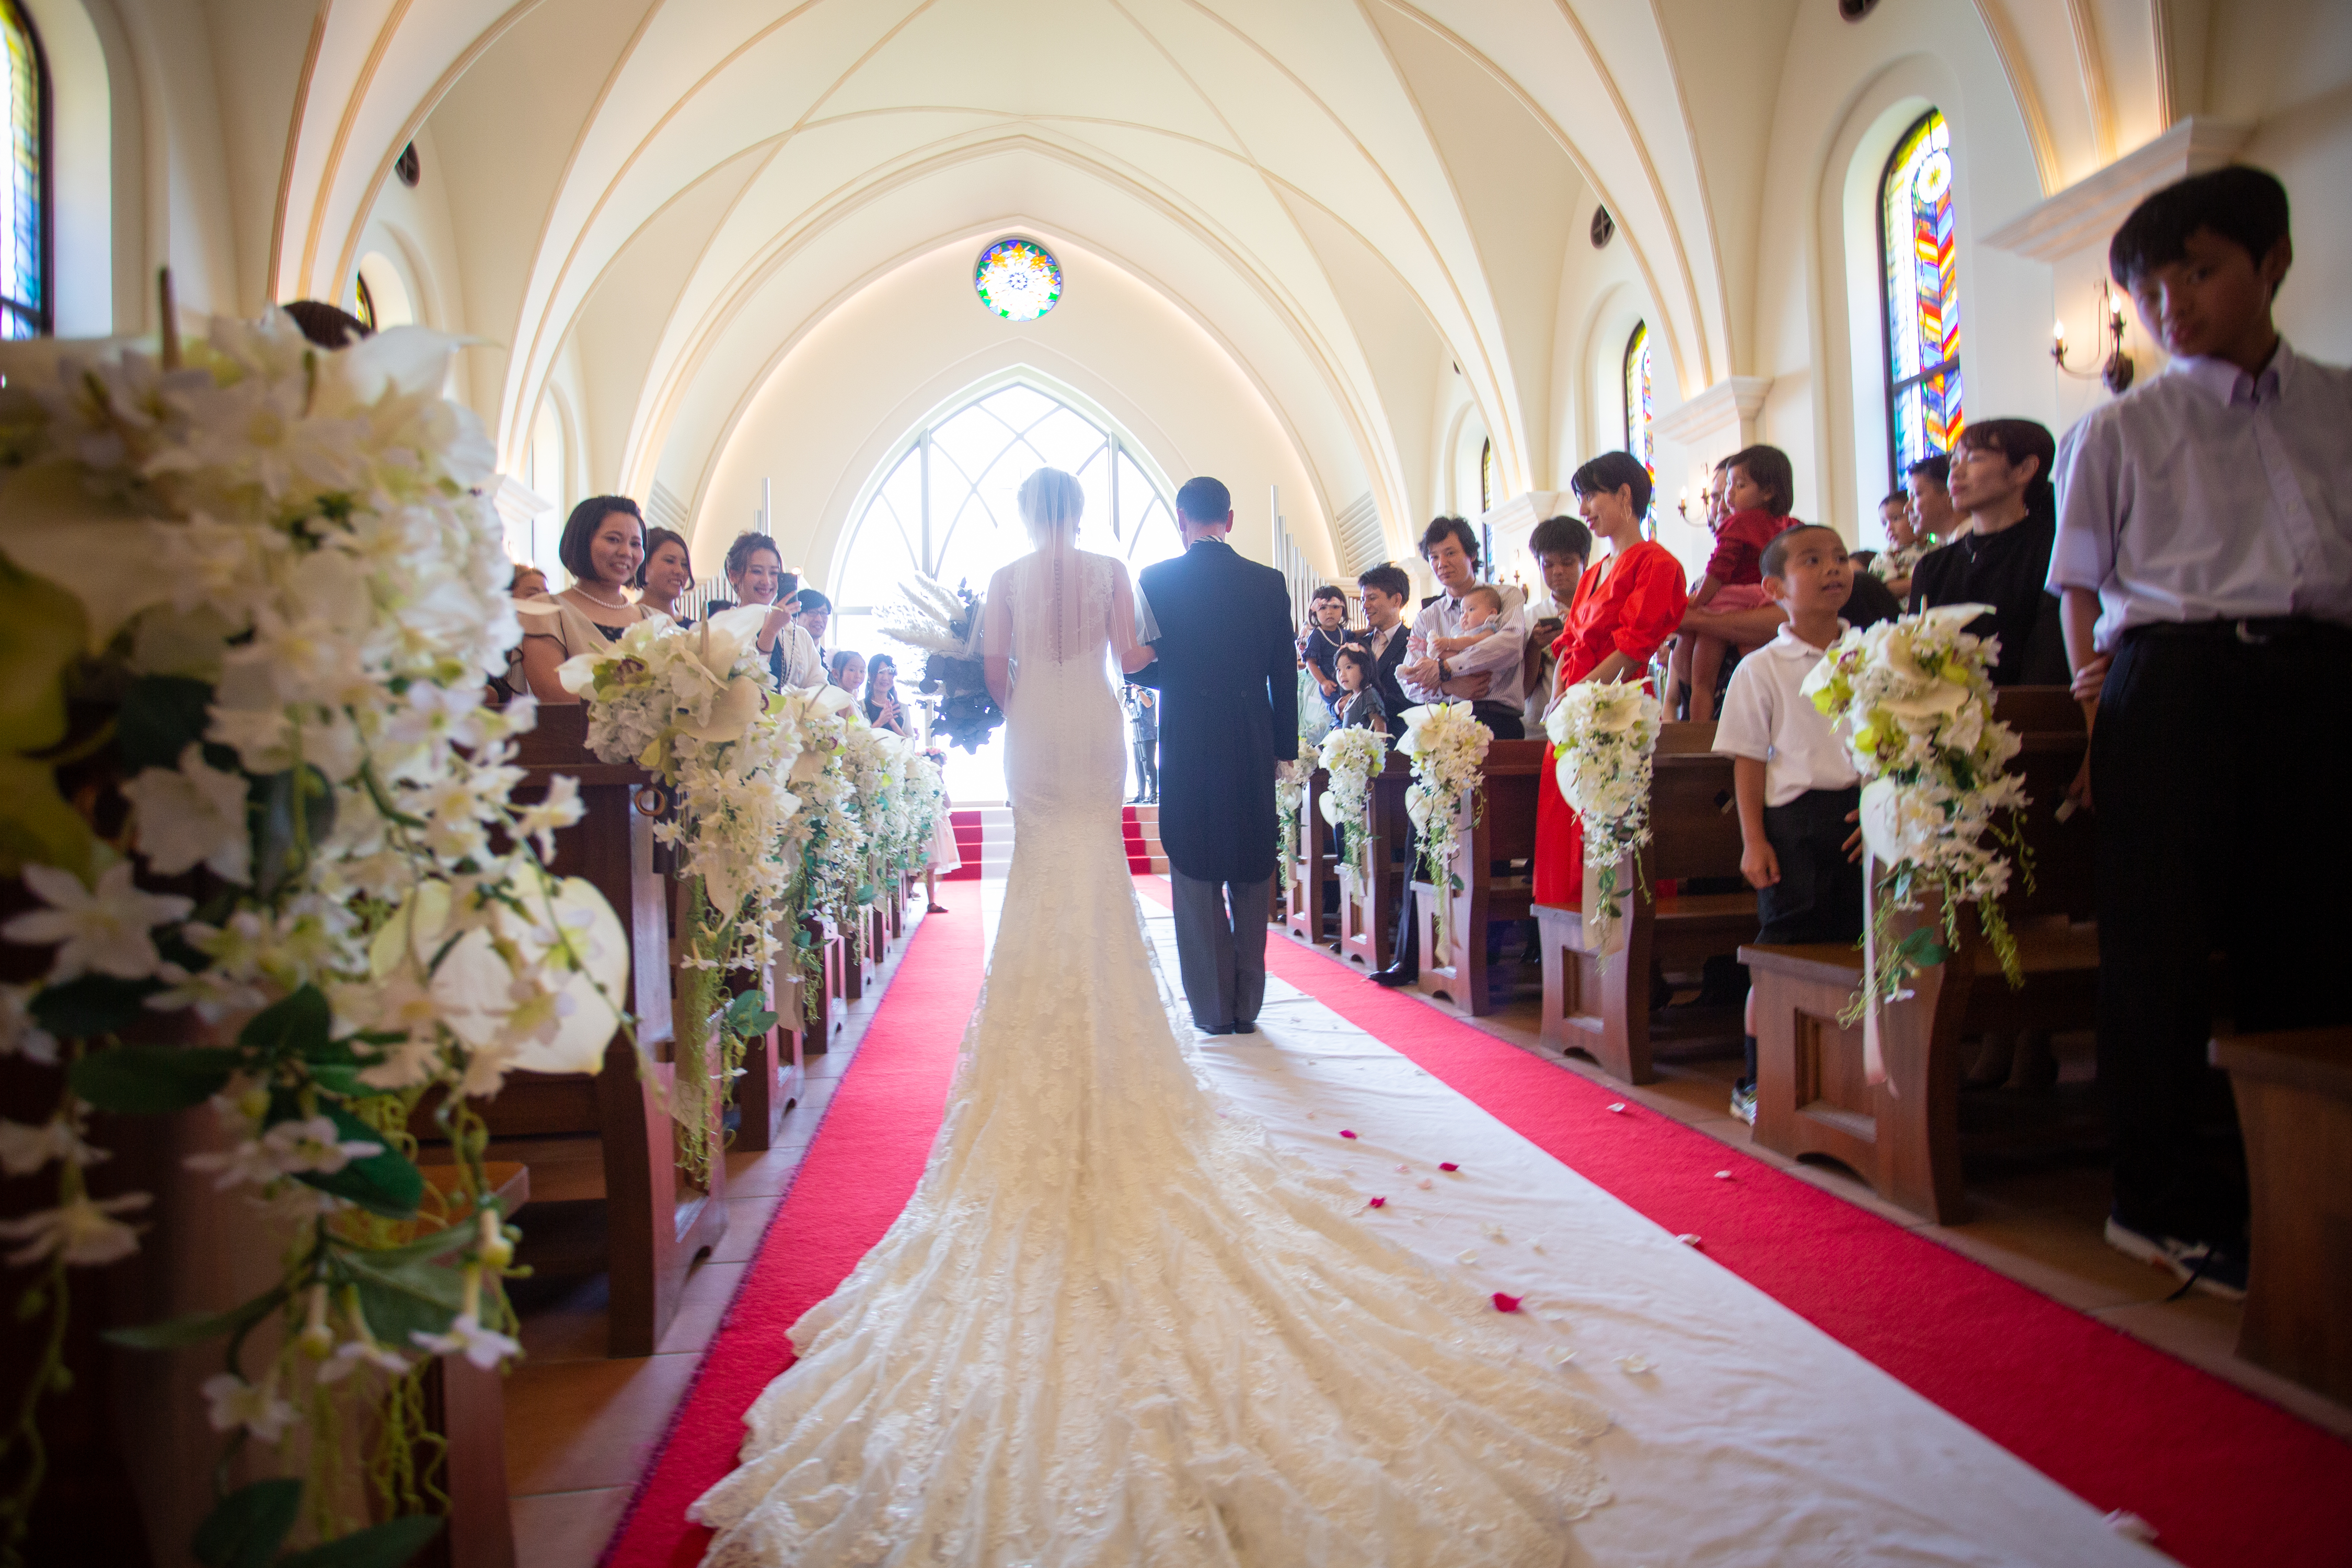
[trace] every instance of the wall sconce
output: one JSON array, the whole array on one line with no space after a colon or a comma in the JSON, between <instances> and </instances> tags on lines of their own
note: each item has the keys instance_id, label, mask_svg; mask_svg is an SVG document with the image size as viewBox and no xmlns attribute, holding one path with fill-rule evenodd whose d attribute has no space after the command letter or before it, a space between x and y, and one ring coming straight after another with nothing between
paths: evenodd
<instances>
[{"instance_id":1,"label":"wall sconce","mask_svg":"<svg viewBox=\"0 0 2352 1568\"><path fill-rule=\"evenodd\" d=\"M2051 356L2060 372L2078 379L2101 381L2111 394L2121 395L2133 384L2134 365L2123 350L2124 319L2122 304L2103 279L2098 289L2099 307L2105 316L2104 328L2109 353L2096 370L2076 370L2066 363L2065 326L2062 318L2053 323Z\"/></svg>"}]
</instances>

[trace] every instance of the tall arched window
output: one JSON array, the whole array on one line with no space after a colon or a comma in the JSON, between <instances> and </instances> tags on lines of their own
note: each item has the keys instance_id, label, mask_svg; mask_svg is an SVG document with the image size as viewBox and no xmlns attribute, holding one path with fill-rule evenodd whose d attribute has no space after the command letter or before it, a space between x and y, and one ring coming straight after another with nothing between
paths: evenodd
<instances>
[{"instance_id":1,"label":"tall arched window","mask_svg":"<svg viewBox=\"0 0 2352 1568\"><path fill-rule=\"evenodd\" d=\"M1930 109L1898 140L1882 179L1880 205L1891 478L1898 485L1911 462L1948 450L1964 426L1955 234L1956 207L1948 123L1940 111Z\"/></svg>"},{"instance_id":2,"label":"tall arched window","mask_svg":"<svg viewBox=\"0 0 2352 1568\"><path fill-rule=\"evenodd\" d=\"M1650 476L1654 491L1656 463L1653 433L1654 407L1651 349L1645 322L1636 322L1627 342L1622 366L1624 424L1624 449L1642 462Z\"/></svg>"},{"instance_id":3,"label":"tall arched window","mask_svg":"<svg viewBox=\"0 0 2352 1568\"><path fill-rule=\"evenodd\" d=\"M1494 447L1490 437L1482 440L1479 473L1480 509L1482 514L1494 507L1500 497L1501 489Z\"/></svg>"},{"instance_id":4,"label":"tall arched window","mask_svg":"<svg viewBox=\"0 0 2352 1568\"><path fill-rule=\"evenodd\" d=\"M51 328L47 71L36 34L15 0L0 0L0 42L5 46L5 71L0 71L0 110L5 110L8 167L0 174L0 338L17 339L45 335Z\"/></svg>"},{"instance_id":5,"label":"tall arched window","mask_svg":"<svg viewBox=\"0 0 2352 1568\"><path fill-rule=\"evenodd\" d=\"M1031 548L1015 502L1018 485L1040 466L1060 468L1078 477L1088 498L1079 538L1080 547L1119 557L1135 569L1181 552L1171 502L1117 433L1034 385L1015 382L985 394L921 430L874 491L844 543L831 592L843 616L857 616L895 601L898 583L919 570L951 587L963 582L981 591L995 570Z\"/></svg>"}]
</instances>

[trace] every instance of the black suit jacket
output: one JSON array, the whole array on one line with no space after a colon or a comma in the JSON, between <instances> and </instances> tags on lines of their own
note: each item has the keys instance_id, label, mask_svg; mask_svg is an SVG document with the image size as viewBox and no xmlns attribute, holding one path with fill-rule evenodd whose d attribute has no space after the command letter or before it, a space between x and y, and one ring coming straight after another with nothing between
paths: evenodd
<instances>
[{"instance_id":1,"label":"black suit jacket","mask_svg":"<svg viewBox=\"0 0 2352 1568\"><path fill-rule=\"evenodd\" d=\"M1397 673L1405 658L1410 637L1410 625L1401 622L1391 635L1385 649L1376 657L1370 689L1380 693L1385 715L1391 720L1391 735L1393 740L1401 729L1394 721L1406 710L1418 703L1402 690ZM1369 648L1370 641L1367 634L1364 645Z\"/></svg>"},{"instance_id":2,"label":"black suit jacket","mask_svg":"<svg viewBox=\"0 0 2352 1568\"><path fill-rule=\"evenodd\" d=\"M1130 678L1162 693L1160 837L1174 868L1195 879L1244 883L1271 879L1276 861L1274 763L1297 755L1297 650L1291 635L1288 589L1279 571L1247 561L1222 542L1203 539L1180 558L1144 568L1139 577L1159 630L1155 663Z\"/></svg>"}]
</instances>

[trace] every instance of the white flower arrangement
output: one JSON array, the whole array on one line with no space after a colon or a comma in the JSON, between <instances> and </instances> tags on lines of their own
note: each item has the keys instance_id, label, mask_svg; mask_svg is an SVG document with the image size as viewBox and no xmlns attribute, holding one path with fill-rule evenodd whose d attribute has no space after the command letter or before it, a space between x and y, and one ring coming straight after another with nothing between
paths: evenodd
<instances>
[{"instance_id":1,"label":"white flower arrangement","mask_svg":"<svg viewBox=\"0 0 2352 1568\"><path fill-rule=\"evenodd\" d=\"M540 847L580 808L560 787L539 807L511 805L513 736L531 727L531 703L485 709L485 682L519 638L498 520L472 489L490 478L494 452L471 413L440 396L454 341L404 328L341 352L319 351L278 312L184 346L167 326L162 359L111 345L36 342L0 348L0 616L13 630L9 690L0 700L0 857L39 902L0 929L11 942L51 949L46 973L0 1004L0 1051L67 1068L46 1141L11 1140L16 1161L57 1168L56 1205L8 1223L12 1265L42 1267L17 1312L52 1346L32 1386L58 1377L68 1268L100 1266L137 1250L141 1192L93 1199L84 1172L106 1155L80 1138L87 1109L152 1114L214 1102L237 1133L221 1178L253 1191L259 1222L301 1221L278 1286L227 1312L119 1333L121 1342L157 1349L236 1333L228 1378L259 1394L215 1400L238 1431L283 1434L275 1388L378 1326L441 1334L467 1299L494 1326L512 1321L499 1284L513 1251L481 1163L480 1097L515 1068L593 1072L615 1026L628 949L593 887L544 873ZM394 1246L433 1214L405 1131L410 1110L436 1086L461 1173L464 1223ZM292 1332L257 1384L237 1366L250 1326L274 1314L303 1320L314 1361ZM124 1044L176 1010L205 1026L202 1044ZM0 1448L12 1475L37 1440L37 1399L27 1399ZM0 1498L0 1556L22 1536L33 1490ZM387 1393L382 1442L412 1442L415 1400ZM438 1521L406 1517L373 1528L421 1541ZM314 1487L338 1456L307 1442ZM394 1513L426 1511L409 1492L383 1500ZM341 1331L315 1305L342 1297Z\"/></svg>"},{"instance_id":2,"label":"white flower arrangement","mask_svg":"<svg viewBox=\"0 0 2352 1568\"><path fill-rule=\"evenodd\" d=\"M1385 738L1368 729L1348 728L1330 731L1321 743L1318 762L1328 776L1318 807L1325 820L1340 831L1340 866L1362 887L1369 887L1373 868L1364 863L1370 837L1368 823L1370 779L1385 768L1389 748Z\"/></svg>"},{"instance_id":3,"label":"white flower arrangement","mask_svg":"<svg viewBox=\"0 0 2352 1568\"><path fill-rule=\"evenodd\" d=\"M2009 727L1995 721L1990 671L1999 643L1962 629L1989 611L1983 605L1942 606L1842 635L1801 689L1835 724L1863 779L1861 819L1864 841L1881 868L1873 905L1873 964L1848 1023L1899 998L1909 977L1942 960L1958 942L1958 908L1964 902L1977 905L1979 926L2012 986L2021 982L2015 945L1998 902L2011 879L2011 851L2024 858L2013 822L2027 803L2021 782L2005 770L2021 743ZM1895 911L1916 909L1929 890L1941 894L1941 942L1933 925L1895 943L1889 923Z\"/></svg>"},{"instance_id":4,"label":"white flower arrangement","mask_svg":"<svg viewBox=\"0 0 2352 1568\"><path fill-rule=\"evenodd\" d=\"M1594 874L1593 896L1585 912L1592 951L1607 955L1620 916L1617 870L1624 858L1632 854L1639 876L1639 850L1650 842L1649 805L1654 772L1654 752L1664 717L1663 708L1637 679L1614 682L1581 682L1567 689L1546 719L1547 731L1557 751L1556 777L1565 803L1577 812L1582 826L1584 867Z\"/></svg>"},{"instance_id":5,"label":"white flower arrangement","mask_svg":"<svg viewBox=\"0 0 2352 1568\"><path fill-rule=\"evenodd\" d=\"M1493 731L1476 719L1466 701L1411 707L1402 716L1404 730L1397 748L1412 760L1413 781L1406 794L1406 810L1423 843L1424 876L1439 891L1438 908L1433 912L1434 941L1443 948L1453 894L1463 887L1450 868L1458 834L1457 817L1462 800L1475 794Z\"/></svg>"},{"instance_id":6,"label":"white flower arrangement","mask_svg":"<svg viewBox=\"0 0 2352 1568\"><path fill-rule=\"evenodd\" d=\"M721 1098L730 1090L747 1038L773 1021L754 1005L723 1005L722 980L729 970L760 975L781 949L774 931L789 914L795 867L786 849L787 828L802 805L786 782L803 747L789 705L772 700L771 672L755 642L768 611L761 605L719 612L688 630L659 616L637 621L609 645L575 655L558 668L557 679L588 707L588 747L604 761L634 763L655 773L672 791L677 808L654 831L677 854L677 876L689 885L691 915L683 935L676 1073L670 1093L681 1164L697 1183L708 1183L712 1072L705 1050L715 1028L722 1055Z\"/></svg>"}]
</instances>

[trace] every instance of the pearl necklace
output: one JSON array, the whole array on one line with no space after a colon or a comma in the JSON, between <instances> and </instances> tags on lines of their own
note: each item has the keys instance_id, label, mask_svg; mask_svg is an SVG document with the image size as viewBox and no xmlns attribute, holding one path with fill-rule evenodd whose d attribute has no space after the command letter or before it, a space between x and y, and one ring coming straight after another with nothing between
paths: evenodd
<instances>
[{"instance_id":1,"label":"pearl necklace","mask_svg":"<svg viewBox=\"0 0 2352 1568\"><path fill-rule=\"evenodd\" d=\"M623 597L617 603L602 599L588 591L583 584L575 583L570 591L580 595L593 603L607 608L625 610L631 607L631 602Z\"/></svg>"}]
</instances>

